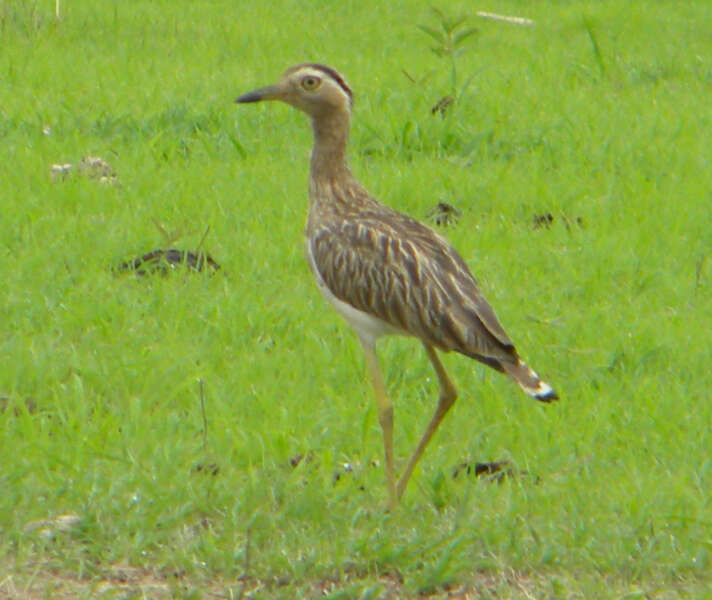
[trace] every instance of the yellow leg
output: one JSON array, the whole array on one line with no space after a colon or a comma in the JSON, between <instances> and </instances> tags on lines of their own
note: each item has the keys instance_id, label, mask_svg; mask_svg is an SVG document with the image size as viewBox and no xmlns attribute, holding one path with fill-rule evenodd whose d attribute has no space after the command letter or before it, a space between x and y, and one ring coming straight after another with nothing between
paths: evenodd
<instances>
[{"instance_id":1,"label":"yellow leg","mask_svg":"<svg viewBox=\"0 0 712 600\"><path fill-rule=\"evenodd\" d=\"M439 401L433 416L424 433L397 485L396 492L397 498L400 498L404 491L414 468L421 457L430 440L446 414L454 403L457 397L457 391L448 376L434 348L424 343L425 349L438 377L440 389Z\"/></svg>"},{"instance_id":2,"label":"yellow leg","mask_svg":"<svg viewBox=\"0 0 712 600\"><path fill-rule=\"evenodd\" d=\"M397 499L394 469L393 446L393 407L386 391L373 342L360 339L363 348L377 403L379 414L379 420L383 433L385 456L386 476L391 508L395 508L397 504Z\"/></svg>"}]
</instances>

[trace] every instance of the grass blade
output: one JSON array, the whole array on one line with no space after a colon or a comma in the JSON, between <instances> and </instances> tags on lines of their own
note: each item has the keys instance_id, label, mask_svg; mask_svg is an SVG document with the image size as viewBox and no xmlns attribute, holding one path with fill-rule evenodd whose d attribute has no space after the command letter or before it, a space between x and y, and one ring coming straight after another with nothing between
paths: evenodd
<instances>
[{"instance_id":1,"label":"grass blade","mask_svg":"<svg viewBox=\"0 0 712 600\"><path fill-rule=\"evenodd\" d=\"M589 20L588 20L584 14L583 19L584 26L587 32L592 45L594 56L598 65L600 74L602 77L605 76L605 66L599 44L595 35L593 29Z\"/></svg>"}]
</instances>

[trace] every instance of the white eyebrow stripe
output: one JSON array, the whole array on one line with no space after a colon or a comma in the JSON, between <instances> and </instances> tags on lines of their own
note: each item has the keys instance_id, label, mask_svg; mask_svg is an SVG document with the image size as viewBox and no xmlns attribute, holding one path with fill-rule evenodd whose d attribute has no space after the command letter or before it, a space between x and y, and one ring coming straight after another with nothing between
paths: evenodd
<instances>
[{"instance_id":1,"label":"white eyebrow stripe","mask_svg":"<svg viewBox=\"0 0 712 600\"><path fill-rule=\"evenodd\" d=\"M301 75L308 75L315 76L321 79L330 79L333 83L337 85L342 92L348 99L350 105L353 105L353 93L348 84L338 72L331 68L324 65L313 63L304 63L306 64L296 66L289 70L293 73Z\"/></svg>"}]
</instances>

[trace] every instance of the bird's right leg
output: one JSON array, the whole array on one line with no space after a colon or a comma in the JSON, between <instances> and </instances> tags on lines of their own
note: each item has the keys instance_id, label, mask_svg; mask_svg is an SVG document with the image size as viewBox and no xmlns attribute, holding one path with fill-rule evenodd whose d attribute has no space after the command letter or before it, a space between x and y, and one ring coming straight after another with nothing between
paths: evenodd
<instances>
[{"instance_id":1,"label":"bird's right leg","mask_svg":"<svg viewBox=\"0 0 712 600\"><path fill-rule=\"evenodd\" d=\"M445 416L454 403L457 397L457 392L445 369L437 355L436 350L431 346L424 343L425 350L436 372L438 378L440 389L439 401L435 411L420 441L398 483L396 492L398 499L402 495L415 466L421 457L430 440Z\"/></svg>"},{"instance_id":2,"label":"bird's right leg","mask_svg":"<svg viewBox=\"0 0 712 600\"><path fill-rule=\"evenodd\" d=\"M363 339L359 337L363 348L377 404L379 420L383 433L387 484L391 508L395 508L398 502L395 479L393 449L393 406L387 394L384 383L373 341Z\"/></svg>"}]
</instances>

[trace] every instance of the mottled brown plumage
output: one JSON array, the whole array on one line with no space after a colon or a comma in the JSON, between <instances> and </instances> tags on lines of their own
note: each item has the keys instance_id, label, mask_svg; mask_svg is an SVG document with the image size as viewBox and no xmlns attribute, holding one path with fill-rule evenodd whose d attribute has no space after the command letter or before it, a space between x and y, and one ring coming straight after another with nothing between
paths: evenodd
<instances>
[{"instance_id":1,"label":"mottled brown plumage","mask_svg":"<svg viewBox=\"0 0 712 600\"><path fill-rule=\"evenodd\" d=\"M302 64L288 69L278 83L241 96L237 101L283 100L311 116L314 138L310 169L310 205L306 230L308 260L322 293L355 329L363 347L379 407L379 419L383 428L388 486L393 504L403 492L414 467L439 424L456 399L456 392L437 355L436 350L458 352L509 374L530 395L543 402L557 399L556 392L522 361L464 261L453 247L441 236L421 223L378 202L353 177L348 167L346 153L353 93L343 78L332 68L316 64ZM409 335L420 339L437 373L441 389L440 399L434 415L397 485L393 474L392 430L393 410L385 390L375 351L376 338L389 334Z\"/></svg>"},{"instance_id":2,"label":"mottled brown plumage","mask_svg":"<svg viewBox=\"0 0 712 600\"><path fill-rule=\"evenodd\" d=\"M354 198L348 204L341 198L310 212L307 233L312 255L321 276L330 290L336 297L360 310L376 316L404 335L412 335L441 350L453 350L477 359L515 361L516 357L512 343L482 295L462 259L443 238L417 221L380 205L371 206L371 197Z\"/></svg>"}]
</instances>

